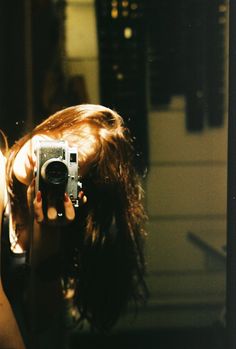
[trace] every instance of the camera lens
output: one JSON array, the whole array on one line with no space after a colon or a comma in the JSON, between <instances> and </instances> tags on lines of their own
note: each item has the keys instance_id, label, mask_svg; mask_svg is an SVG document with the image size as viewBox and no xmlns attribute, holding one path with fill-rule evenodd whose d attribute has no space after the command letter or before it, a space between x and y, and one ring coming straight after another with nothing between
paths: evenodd
<instances>
[{"instance_id":1,"label":"camera lens","mask_svg":"<svg viewBox=\"0 0 236 349\"><path fill-rule=\"evenodd\" d=\"M55 160L50 159L52 160L45 162L44 166L42 166L41 173L42 177L48 184L53 185L62 185L67 183L68 177L68 169L66 165L66 164L59 160L53 159Z\"/></svg>"}]
</instances>

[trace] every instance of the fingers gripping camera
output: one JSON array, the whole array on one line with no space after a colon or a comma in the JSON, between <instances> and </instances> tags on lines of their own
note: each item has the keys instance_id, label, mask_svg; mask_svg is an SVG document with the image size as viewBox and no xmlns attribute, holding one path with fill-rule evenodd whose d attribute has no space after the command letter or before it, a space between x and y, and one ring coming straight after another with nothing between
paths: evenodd
<instances>
[{"instance_id":1,"label":"fingers gripping camera","mask_svg":"<svg viewBox=\"0 0 236 349\"><path fill-rule=\"evenodd\" d=\"M67 141L49 140L39 140L36 147L36 177L35 186L36 192L41 191L43 197L48 198L59 205L63 200L65 191L69 196L75 208L79 206L78 196L78 192L82 185L79 181L78 170L77 147L69 147Z\"/></svg>"}]
</instances>

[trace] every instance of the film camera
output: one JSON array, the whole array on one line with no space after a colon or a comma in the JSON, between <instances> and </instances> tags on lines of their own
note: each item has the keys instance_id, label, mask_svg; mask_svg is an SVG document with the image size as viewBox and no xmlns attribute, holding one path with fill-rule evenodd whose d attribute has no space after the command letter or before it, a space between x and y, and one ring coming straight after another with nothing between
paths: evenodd
<instances>
[{"instance_id":1,"label":"film camera","mask_svg":"<svg viewBox=\"0 0 236 349\"><path fill-rule=\"evenodd\" d=\"M67 141L49 140L39 140L36 149L36 179L35 186L36 192L40 190L44 199L43 202L49 198L57 208L57 211L63 213L63 207L64 193L67 192L75 208L79 206L78 199L78 188L82 186L78 179L78 170L77 147L69 147Z\"/></svg>"}]
</instances>

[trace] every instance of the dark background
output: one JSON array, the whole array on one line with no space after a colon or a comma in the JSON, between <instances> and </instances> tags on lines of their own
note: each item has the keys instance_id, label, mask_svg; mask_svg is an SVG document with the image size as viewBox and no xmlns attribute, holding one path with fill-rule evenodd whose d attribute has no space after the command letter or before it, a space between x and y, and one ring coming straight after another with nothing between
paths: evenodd
<instances>
[{"instance_id":1,"label":"dark background","mask_svg":"<svg viewBox=\"0 0 236 349\"><path fill-rule=\"evenodd\" d=\"M151 0L147 1L139 0L139 11L130 13L129 18L121 19L114 26L107 16L111 8L111 1L105 0L96 2L100 61L100 81L101 103L117 109L124 116L135 138L134 142L138 156L137 166L142 173L148 165L147 109L161 109L170 103L172 95L179 94L186 96L186 129L190 132L201 132L206 124L210 127L220 127L222 123L225 96L222 87L224 76L224 65L223 56L225 42L222 32L224 28L219 23L219 14L217 10L221 4L226 4L225 0ZM63 71L62 64L64 51L63 30L65 2L61 1L37 0L30 2L13 0L0 2L0 42L1 46L0 63L0 108L1 126L11 144L26 131L56 110L73 103L86 102L86 96L81 101L81 96L74 94ZM71 348L111 348L159 348L226 349L226 329L216 324L215 328L183 329L173 329L143 332L114 334L109 336L83 335L75 331L71 340ZM133 41L127 45L126 41L118 39L118 34L126 26L132 26L135 35ZM126 79L121 80L116 79L113 68L115 64L123 65L126 72ZM230 324L234 323L233 311L231 311ZM233 206L230 217L236 212ZM235 167L230 160L230 169ZM233 127L230 134L234 138ZM236 291L233 283L231 291ZM233 299L231 292L228 299ZM231 267L230 272L235 272Z\"/></svg>"}]
</instances>

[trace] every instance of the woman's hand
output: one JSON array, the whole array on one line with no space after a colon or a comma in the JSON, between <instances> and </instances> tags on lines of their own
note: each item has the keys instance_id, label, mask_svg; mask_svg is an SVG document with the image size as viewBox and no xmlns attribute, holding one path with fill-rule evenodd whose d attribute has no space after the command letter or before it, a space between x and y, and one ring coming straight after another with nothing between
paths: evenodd
<instances>
[{"instance_id":1,"label":"woman's hand","mask_svg":"<svg viewBox=\"0 0 236 349\"><path fill-rule=\"evenodd\" d=\"M39 191L35 194L35 180L36 156L35 149L36 151L38 140L53 140L49 137L44 135L35 135L28 141L25 144L20 150L16 156L13 166L14 175L16 176L17 180L28 187L27 194L29 206L33 205L33 209L34 213L35 221L39 223L45 222L50 223L56 223L57 225L69 223L75 219L75 209L73 204L70 198L67 193L64 193L64 197L61 198L60 207L62 207L63 217L61 212L58 212L57 203L56 205L55 199L51 193L49 197L42 197L42 193ZM79 205L83 204L87 202L87 198L81 190L78 195ZM46 213L44 207L45 201L47 205Z\"/></svg>"},{"instance_id":2,"label":"woman's hand","mask_svg":"<svg viewBox=\"0 0 236 349\"><path fill-rule=\"evenodd\" d=\"M35 218L36 222L41 223L45 220L43 209L43 205L42 196L40 191L38 191L34 200L33 203ZM75 212L74 207L67 193L65 193L64 196L64 210L65 220L69 222L73 221L75 217ZM49 222L56 222L56 221L59 217L58 218L58 213L56 207L52 205L54 204L49 204L47 208L47 217L46 217Z\"/></svg>"},{"instance_id":3,"label":"woman's hand","mask_svg":"<svg viewBox=\"0 0 236 349\"><path fill-rule=\"evenodd\" d=\"M63 224L72 222L75 218L75 209L73 204L67 193L64 194L63 207L64 205L64 217L61 217L61 213L57 212L56 206L52 203L48 204L47 209L47 217L44 216L43 203L43 199L40 191L39 190L36 194L35 198L33 201L33 207L34 211L35 219L37 223L41 223L46 221L49 223L57 223L59 226L63 221ZM87 198L81 190L78 196L80 204L84 204L87 202Z\"/></svg>"}]
</instances>

